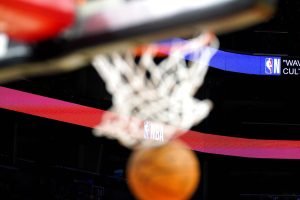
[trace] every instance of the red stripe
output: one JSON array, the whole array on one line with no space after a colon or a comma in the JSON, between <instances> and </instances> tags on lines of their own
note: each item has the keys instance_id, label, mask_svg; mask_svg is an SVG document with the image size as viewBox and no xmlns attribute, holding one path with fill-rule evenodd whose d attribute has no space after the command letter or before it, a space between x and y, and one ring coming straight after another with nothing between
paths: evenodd
<instances>
[{"instance_id":1,"label":"red stripe","mask_svg":"<svg viewBox=\"0 0 300 200\"><path fill-rule=\"evenodd\" d=\"M60 121L79 125L89 127L93 127L99 123L100 117L105 111L98 109L67 102L42 96L19 91L7 88L0 87L0 107L10 110L42 117L46 118Z\"/></svg>"},{"instance_id":2,"label":"red stripe","mask_svg":"<svg viewBox=\"0 0 300 200\"><path fill-rule=\"evenodd\" d=\"M300 141L282 140L270 140L248 139L208 134L192 131L188 131L187 133L180 137L180 139L187 143L193 150L208 153L243 157L260 158L289 159L300 159ZM3 87L0 87L0 108L6 109L19 112L37 116L92 128L99 123L102 115L106 111L98 109L80 105L59 100L29 93Z\"/></svg>"}]
</instances>

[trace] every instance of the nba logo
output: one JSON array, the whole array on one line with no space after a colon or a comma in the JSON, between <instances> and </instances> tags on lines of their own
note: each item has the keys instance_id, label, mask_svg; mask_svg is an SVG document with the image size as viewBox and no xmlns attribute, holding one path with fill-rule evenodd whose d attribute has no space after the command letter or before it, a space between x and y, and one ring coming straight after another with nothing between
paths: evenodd
<instances>
[{"instance_id":1,"label":"nba logo","mask_svg":"<svg viewBox=\"0 0 300 200\"><path fill-rule=\"evenodd\" d=\"M271 58L265 58L265 74L272 75L280 75L281 73L281 58L275 57Z\"/></svg>"},{"instance_id":2,"label":"nba logo","mask_svg":"<svg viewBox=\"0 0 300 200\"><path fill-rule=\"evenodd\" d=\"M144 138L146 139L150 138L151 132L151 123L149 121L145 121L144 124Z\"/></svg>"},{"instance_id":3,"label":"nba logo","mask_svg":"<svg viewBox=\"0 0 300 200\"><path fill-rule=\"evenodd\" d=\"M274 63L272 58L266 58L265 61L265 73L268 74L272 74L273 72L273 63Z\"/></svg>"}]
</instances>

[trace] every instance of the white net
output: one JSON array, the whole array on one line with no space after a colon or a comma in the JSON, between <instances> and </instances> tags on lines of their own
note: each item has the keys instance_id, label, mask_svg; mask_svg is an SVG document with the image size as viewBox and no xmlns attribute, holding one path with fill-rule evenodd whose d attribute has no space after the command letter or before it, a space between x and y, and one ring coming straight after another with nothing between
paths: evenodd
<instances>
[{"instance_id":1,"label":"white net","mask_svg":"<svg viewBox=\"0 0 300 200\"><path fill-rule=\"evenodd\" d=\"M174 42L171 46L169 54L159 63L154 61L155 54L159 49L159 45L150 45L137 62L135 54L131 51L123 52L114 52L109 55L99 55L94 59L93 64L95 68L105 82L107 90L112 94L113 105L109 112L105 113L101 120L100 124L94 129L94 134L98 136L105 136L119 140L124 145L128 147L135 147L160 144L168 141L177 135L182 133L201 121L207 116L213 104L208 100L199 100L193 97L203 83L208 67L208 63L217 50L218 41L212 34L206 33L198 37L184 42ZM186 61L187 55L193 61Z\"/></svg>"}]
</instances>

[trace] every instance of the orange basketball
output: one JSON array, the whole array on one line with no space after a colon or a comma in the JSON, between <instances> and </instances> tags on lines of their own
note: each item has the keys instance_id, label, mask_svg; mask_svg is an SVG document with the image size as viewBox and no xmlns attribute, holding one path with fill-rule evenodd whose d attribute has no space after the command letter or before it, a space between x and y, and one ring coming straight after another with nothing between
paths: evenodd
<instances>
[{"instance_id":1,"label":"orange basketball","mask_svg":"<svg viewBox=\"0 0 300 200\"><path fill-rule=\"evenodd\" d=\"M197 187L200 177L200 172L199 174L200 166L198 160L193 151L189 150L186 146L181 143L176 141L177 142L171 142L162 146L137 150L132 154L129 160L127 168L127 174L129 187L135 196L141 200L182 200L190 198Z\"/></svg>"}]
</instances>

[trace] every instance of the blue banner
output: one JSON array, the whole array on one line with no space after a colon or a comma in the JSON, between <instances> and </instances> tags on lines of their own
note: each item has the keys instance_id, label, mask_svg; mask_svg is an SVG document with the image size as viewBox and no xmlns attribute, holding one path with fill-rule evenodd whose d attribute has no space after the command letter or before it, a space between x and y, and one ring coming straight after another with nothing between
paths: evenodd
<instances>
[{"instance_id":1,"label":"blue banner","mask_svg":"<svg viewBox=\"0 0 300 200\"><path fill-rule=\"evenodd\" d=\"M214 68L220 69L221 70L233 72L246 74L263 75L273 75L277 76L281 75L281 57L267 56L258 56L234 53L218 50L217 52L211 60L209 65Z\"/></svg>"},{"instance_id":2,"label":"blue banner","mask_svg":"<svg viewBox=\"0 0 300 200\"><path fill-rule=\"evenodd\" d=\"M258 75L273 76L290 75L294 76L300 75L300 57L277 56L271 55L270 56L266 55L254 55L235 53L218 50L211 60L209 64L210 67L218 69L225 71L246 74ZM161 41L159 43L167 46L173 43L185 42L185 40L178 38L175 38L167 40ZM186 60L194 61L198 60L190 54L186 56Z\"/></svg>"}]
</instances>

